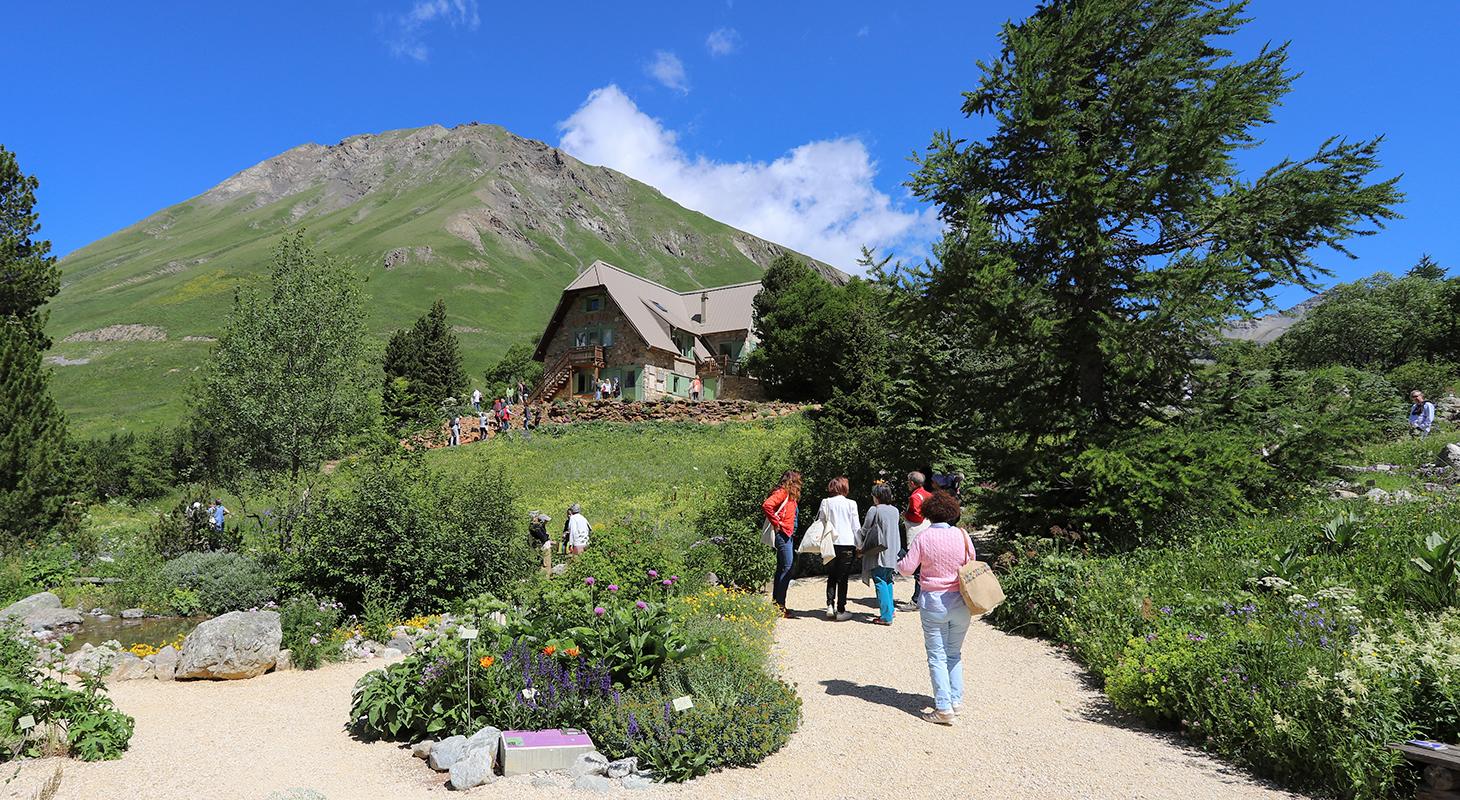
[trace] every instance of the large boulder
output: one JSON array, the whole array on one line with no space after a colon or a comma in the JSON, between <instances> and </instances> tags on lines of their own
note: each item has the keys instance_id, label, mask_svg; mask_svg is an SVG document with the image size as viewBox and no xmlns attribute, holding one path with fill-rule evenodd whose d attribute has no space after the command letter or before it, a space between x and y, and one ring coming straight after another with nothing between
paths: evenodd
<instances>
[{"instance_id":1,"label":"large boulder","mask_svg":"<svg viewBox=\"0 0 1460 800\"><path fill-rule=\"evenodd\" d=\"M33 633L48 631L70 626L78 626L82 624L84 619L81 613L72 609L56 608L42 608L24 617L24 622Z\"/></svg>"},{"instance_id":2,"label":"large boulder","mask_svg":"<svg viewBox=\"0 0 1460 800\"><path fill-rule=\"evenodd\" d=\"M30 596L11 604L0 612L0 618L11 619L23 619L42 609L61 609L62 604L58 596L50 592L42 592Z\"/></svg>"},{"instance_id":3,"label":"large boulder","mask_svg":"<svg viewBox=\"0 0 1460 800\"><path fill-rule=\"evenodd\" d=\"M1440 451L1435 461L1436 466L1443 467L1453 467L1460 466L1460 444L1450 443L1445 445L1444 449Z\"/></svg>"},{"instance_id":4,"label":"large boulder","mask_svg":"<svg viewBox=\"0 0 1460 800\"><path fill-rule=\"evenodd\" d=\"M262 674L275 665L280 649L282 633L279 615L273 611L234 611L201 623L184 641L175 673L176 678L246 679Z\"/></svg>"}]
</instances>

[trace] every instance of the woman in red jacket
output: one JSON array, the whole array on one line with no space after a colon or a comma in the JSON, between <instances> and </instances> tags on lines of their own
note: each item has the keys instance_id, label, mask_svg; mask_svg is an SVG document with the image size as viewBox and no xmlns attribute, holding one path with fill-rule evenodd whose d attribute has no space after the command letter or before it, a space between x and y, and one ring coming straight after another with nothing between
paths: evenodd
<instances>
[{"instance_id":1,"label":"woman in red jacket","mask_svg":"<svg viewBox=\"0 0 1460 800\"><path fill-rule=\"evenodd\" d=\"M776 530L777 571L773 586L773 600L788 619L794 615L786 608L788 590L794 565L795 557L792 540L795 530L797 507L801 491L802 475L797 471L788 469L784 472L775 488L762 505L764 513Z\"/></svg>"}]
</instances>

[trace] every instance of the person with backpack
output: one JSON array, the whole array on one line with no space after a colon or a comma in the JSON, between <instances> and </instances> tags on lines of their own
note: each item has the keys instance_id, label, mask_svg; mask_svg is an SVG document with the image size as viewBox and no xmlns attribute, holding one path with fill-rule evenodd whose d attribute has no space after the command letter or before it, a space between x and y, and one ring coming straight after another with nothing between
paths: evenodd
<instances>
[{"instance_id":1,"label":"person with backpack","mask_svg":"<svg viewBox=\"0 0 1460 800\"><path fill-rule=\"evenodd\" d=\"M1408 415L1411 435L1421 438L1428 437L1431 431L1435 414L1435 408L1433 403L1425 400L1423 392L1416 390L1411 393L1412 405Z\"/></svg>"},{"instance_id":2,"label":"person with backpack","mask_svg":"<svg viewBox=\"0 0 1460 800\"><path fill-rule=\"evenodd\" d=\"M533 547L541 551L542 557L542 567L545 573L550 573L552 564L552 544L551 537L546 528L546 523L551 521L550 517L539 511L534 511L530 517L529 534L533 542Z\"/></svg>"},{"instance_id":3,"label":"person with backpack","mask_svg":"<svg viewBox=\"0 0 1460 800\"><path fill-rule=\"evenodd\" d=\"M450 436L448 446L460 446L461 421L461 417L458 415L452 417L450 421Z\"/></svg>"}]
</instances>

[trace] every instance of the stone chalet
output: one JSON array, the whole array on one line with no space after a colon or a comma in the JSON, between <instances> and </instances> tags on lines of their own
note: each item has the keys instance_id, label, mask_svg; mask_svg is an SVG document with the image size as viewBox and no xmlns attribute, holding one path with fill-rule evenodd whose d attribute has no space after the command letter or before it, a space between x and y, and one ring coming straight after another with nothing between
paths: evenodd
<instances>
[{"instance_id":1,"label":"stone chalet","mask_svg":"<svg viewBox=\"0 0 1460 800\"><path fill-rule=\"evenodd\" d=\"M623 400L654 400L669 396L689 397L692 380L698 375L703 383L702 399L762 399L760 382L742 374L742 358L757 342L752 331L752 300L762 287L759 281L679 292L597 260L565 289L532 357L546 365L543 381L530 393L530 402L594 396L594 381L619 379Z\"/></svg>"}]
</instances>

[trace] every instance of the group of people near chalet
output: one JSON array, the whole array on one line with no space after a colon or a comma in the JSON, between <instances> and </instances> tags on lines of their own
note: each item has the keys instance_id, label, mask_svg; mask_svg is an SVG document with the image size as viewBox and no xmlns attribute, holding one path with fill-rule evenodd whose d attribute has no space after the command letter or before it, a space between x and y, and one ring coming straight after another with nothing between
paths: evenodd
<instances>
[{"instance_id":1,"label":"group of people near chalet","mask_svg":"<svg viewBox=\"0 0 1460 800\"><path fill-rule=\"evenodd\" d=\"M839 622L853 618L846 609L848 581L860 562L860 573L874 584L879 610L873 624L891 625L898 606L893 599L894 574L914 576L912 600L900 608L919 611L936 708L923 719L941 725L955 725L964 707L961 648L973 617L958 588L958 569L976 558L971 536L956 526L962 515L956 480L940 483L920 471L907 474L907 509L899 513L893 486L879 481L871 489L873 505L859 518L857 502L849 498L850 484L844 476L830 481L816 518L824 527L823 536L832 536L835 556L828 562L825 617ZM787 606L787 594L795 564L794 539L803 476L795 470L786 470L761 507L774 529L777 566L772 598L788 619L796 616Z\"/></svg>"},{"instance_id":2,"label":"group of people near chalet","mask_svg":"<svg viewBox=\"0 0 1460 800\"><path fill-rule=\"evenodd\" d=\"M492 429L503 433L510 429L515 415L511 400L498 397L488 406L482 406L484 396L479 389L473 392L472 405L478 413L479 421L478 426L479 440L485 440ZM449 421L449 446L461 445L462 416L454 414ZM520 416L522 429L526 432L536 421L536 416L531 405L524 402L521 405L522 412ZM517 396L525 397L525 390Z\"/></svg>"}]
</instances>

